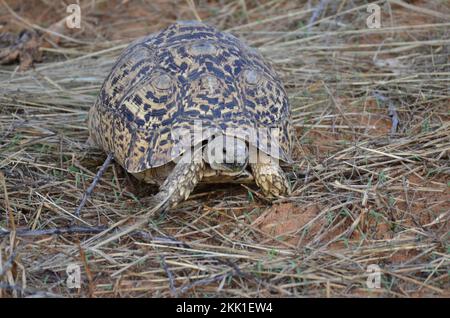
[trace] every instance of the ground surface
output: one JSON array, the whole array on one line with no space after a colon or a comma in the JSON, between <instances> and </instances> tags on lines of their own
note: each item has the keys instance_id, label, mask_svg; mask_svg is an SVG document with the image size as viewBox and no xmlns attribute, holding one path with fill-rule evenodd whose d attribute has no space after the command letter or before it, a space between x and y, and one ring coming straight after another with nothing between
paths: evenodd
<instances>
[{"instance_id":1,"label":"ground surface","mask_svg":"<svg viewBox=\"0 0 450 318\"><path fill-rule=\"evenodd\" d=\"M449 297L450 118L450 9L447 1L378 1L381 7L381 29L369 29L366 24L368 1L205 1L81 1L82 18L81 29L69 30L63 25L66 9L64 2L32 1L0 1L0 33L17 33L32 26L44 35L40 44L41 59L25 72L20 69L18 60L0 67L0 297L34 296L105 297L147 296L230 297L300 296ZM264 200L255 187L229 186L210 188L200 187L190 199L163 216L147 220L145 225L127 234L122 231L136 223L149 208L139 202L155 190L137 182L116 165L109 168L78 219L72 215L82 195L105 158L104 153L87 147L87 112L120 51L134 38L160 29L178 19L201 19L233 33L259 49L273 64L282 77L289 95L297 134L294 153L295 163L285 167L295 190L290 197L271 202ZM81 289L67 289L66 270L71 263L81 267ZM381 271L381 288L369 289L366 284L368 265L377 265ZM77 233L77 226L102 228L101 233Z\"/></svg>"}]
</instances>

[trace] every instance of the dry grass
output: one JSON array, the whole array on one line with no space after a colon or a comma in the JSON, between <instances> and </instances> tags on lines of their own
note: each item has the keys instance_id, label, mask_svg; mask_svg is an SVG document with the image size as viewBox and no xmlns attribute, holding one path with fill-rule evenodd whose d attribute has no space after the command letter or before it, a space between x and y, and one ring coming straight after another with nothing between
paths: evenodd
<instances>
[{"instance_id":1,"label":"dry grass","mask_svg":"<svg viewBox=\"0 0 450 318\"><path fill-rule=\"evenodd\" d=\"M382 29L366 29L366 1L230 1L221 6L215 1L158 2L152 1L83 2L83 30L70 32L56 44L44 47L44 61L25 73L17 72L17 65L1 66L0 74L0 297L35 296L178 296L201 297L330 296L449 297L450 129L450 33L450 10L445 1L378 1L382 7ZM294 164L286 167L294 186L293 196L271 203L259 197L256 188L233 186L210 189L201 188L187 201L164 216L147 219L142 227L133 226L148 209L139 202L153 190L128 177L117 164L108 169L78 219L72 213L105 157L99 150L87 148L87 113L116 57L132 38L158 29L178 19L192 19L197 17L235 34L261 50L273 63L282 76L290 98L297 134ZM22 21L0 4L0 22L5 20L4 29L20 29L26 23L37 24L44 30L65 16L65 6L48 7L45 2L33 1L21 5L7 1ZM83 283L80 291L66 288L66 266L71 263L81 264ZM382 270L382 288L369 290L366 286L367 266L376 263ZM72 233L67 227L80 231L89 226L97 226L95 233ZM37 19L32 8L42 13Z\"/></svg>"}]
</instances>

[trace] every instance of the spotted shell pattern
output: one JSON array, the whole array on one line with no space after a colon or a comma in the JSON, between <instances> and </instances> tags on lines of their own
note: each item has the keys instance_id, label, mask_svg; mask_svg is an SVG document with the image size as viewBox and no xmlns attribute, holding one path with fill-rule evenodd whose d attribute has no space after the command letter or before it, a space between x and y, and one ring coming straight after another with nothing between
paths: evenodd
<instances>
[{"instance_id":1,"label":"spotted shell pattern","mask_svg":"<svg viewBox=\"0 0 450 318\"><path fill-rule=\"evenodd\" d=\"M251 48L232 35L200 22L185 21L173 24L159 33L149 35L134 42L124 50L103 84L98 99L89 112L89 127L91 138L106 151L113 153L117 162L130 172L139 172L166 164L180 155L186 150L185 140L172 132L176 130L190 132L194 137L194 124L201 122L202 130L207 130L202 137L218 132L225 133L233 129L239 134L245 134L252 129L273 129L279 133L275 141L270 134L262 134L250 142L263 151L269 153L270 142L279 148L279 159L289 161L291 138L291 123L288 99L282 84L274 70L255 49Z\"/></svg>"}]
</instances>

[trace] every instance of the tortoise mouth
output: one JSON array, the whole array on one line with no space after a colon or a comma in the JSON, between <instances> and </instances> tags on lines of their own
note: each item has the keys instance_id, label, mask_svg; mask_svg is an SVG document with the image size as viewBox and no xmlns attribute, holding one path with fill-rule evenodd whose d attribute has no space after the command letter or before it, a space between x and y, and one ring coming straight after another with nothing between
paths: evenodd
<instances>
[{"instance_id":1,"label":"tortoise mouth","mask_svg":"<svg viewBox=\"0 0 450 318\"><path fill-rule=\"evenodd\" d=\"M247 162L246 162L242 164L240 163L223 163L222 166L224 166L227 171L236 172L240 172L246 168L247 164Z\"/></svg>"},{"instance_id":2,"label":"tortoise mouth","mask_svg":"<svg viewBox=\"0 0 450 318\"><path fill-rule=\"evenodd\" d=\"M208 165L205 170L205 172L201 183L212 184L234 183L243 184L250 184L254 182L254 178L252 172L248 167L238 172L224 171L214 170Z\"/></svg>"},{"instance_id":3,"label":"tortoise mouth","mask_svg":"<svg viewBox=\"0 0 450 318\"><path fill-rule=\"evenodd\" d=\"M247 162L243 164L237 163L210 163L209 166L212 169L220 172L221 175L236 176L247 173L246 172L247 164Z\"/></svg>"}]
</instances>

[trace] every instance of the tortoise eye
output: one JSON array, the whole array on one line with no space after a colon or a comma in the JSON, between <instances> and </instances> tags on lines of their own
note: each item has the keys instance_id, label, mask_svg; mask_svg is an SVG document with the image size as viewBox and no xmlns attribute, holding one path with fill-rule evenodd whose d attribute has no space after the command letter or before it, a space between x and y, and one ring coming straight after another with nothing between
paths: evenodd
<instances>
[{"instance_id":1,"label":"tortoise eye","mask_svg":"<svg viewBox=\"0 0 450 318\"><path fill-rule=\"evenodd\" d=\"M172 79L169 75L165 74L158 74L158 75L154 77L151 81L151 85L157 89L159 90L163 90L163 91L171 89L172 85Z\"/></svg>"},{"instance_id":2,"label":"tortoise eye","mask_svg":"<svg viewBox=\"0 0 450 318\"><path fill-rule=\"evenodd\" d=\"M249 69L244 71L244 78L246 83L250 85L257 85L261 82L262 78L262 76L260 72L252 69Z\"/></svg>"}]
</instances>

